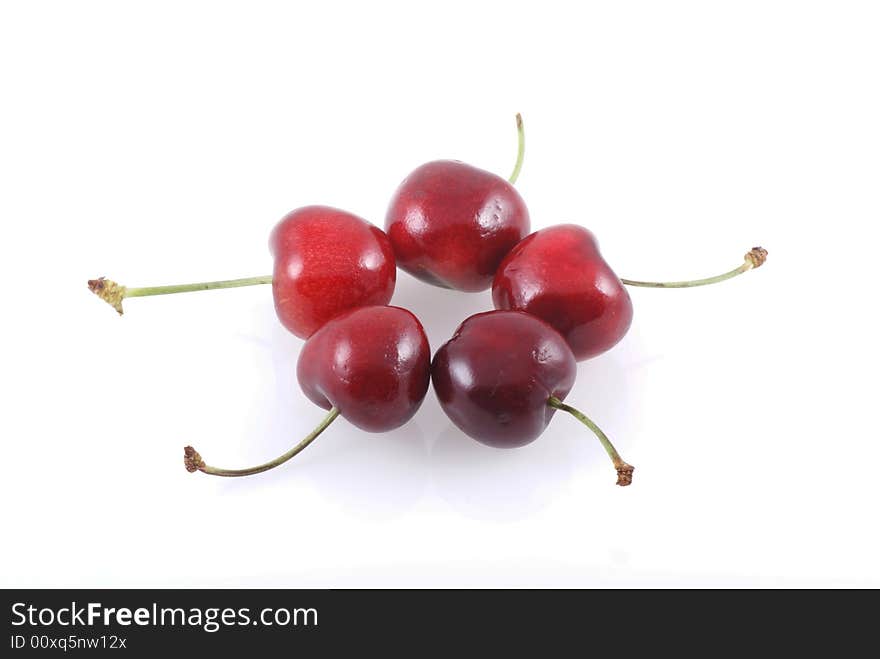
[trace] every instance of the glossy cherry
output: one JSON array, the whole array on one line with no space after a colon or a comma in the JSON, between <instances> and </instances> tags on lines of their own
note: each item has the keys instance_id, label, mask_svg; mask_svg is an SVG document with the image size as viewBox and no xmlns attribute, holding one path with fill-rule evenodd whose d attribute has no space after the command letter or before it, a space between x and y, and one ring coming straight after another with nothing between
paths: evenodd
<instances>
[{"instance_id":1,"label":"glossy cherry","mask_svg":"<svg viewBox=\"0 0 880 659\"><path fill-rule=\"evenodd\" d=\"M272 287L276 312L283 325L300 338L307 338L326 322L343 311L362 306L388 304L395 288L396 273L394 255L389 239L379 228L348 212L324 206L309 206L292 211L275 226L270 238L270 247L275 259Z\"/></svg>"},{"instance_id":2,"label":"glossy cherry","mask_svg":"<svg viewBox=\"0 0 880 659\"><path fill-rule=\"evenodd\" d=\"M456 426L476 440L493 447L512 448L530 443L544 431L558 408L571 413L595 432L617 468L619 485L631 484L633 468L622 460L603 432L584 414L562 402L574 384L576 373L576 360L563 337L549 325L536 317L517 311L492 311L474 315L463 322L450 340L437 351L432 362L432 380L440 405Z\"/></svg>"},{"instance_id":3,"label":"glossy cherry","mask_svg":"<svg viewBox=\"0 0 880 659\"><path fill-rule=\"evenodd\" d=\"M402 308L390 306L374 306L350 310L329 321L307 340L300 354L297 366L298 380L306 396L316 404L326 409L337 408L342 416L361 429L371 432L389 431L405 423L415 414L425 395L430 381L430 348L422 325L412 313Z\"/></svg>"},{"instance_id":4,"label":"glossy cherry","mask_svg":"<svg viewBox=\"0 0 880 659\"><path fill-rule=\"evenodd\" d=\"M466 291L479 291L487 289L498 266L508 251L529 232L530 222L525 203L512 185L497 175L457 161L444 160L425 164L413 171L398 188L387 212L385 226L400 267L419 279L439 286Z\"/></svg>"},{"instance_id":5,"label":"glossy cherry","mask_svg":"<svg viewBox=\"0 0 880 659\"><path fill-rule=\"evenodd\" d=\"M173 285L130 288L102 277L88 282L88 288L116 309L119 314L123 313L122 301L127 298L170 294L266 284L271 284L277 316L285 327L300 338L306 338L327 321L343 311L362 306L387 304L392 297L396 280L396 265L390 241L381 229L350 213L325 206L309 206L292 211L275 226L270 236L270 249L274 257L274 274L247 278Z\"/></svg>"},{"instance_id":6,"label":"glossy cherry","mask_svg":"<svg viewBox=\"0 0 880 659\"><path fill-rule=\"evenodd\" d=\"M286 453L271 461L251 468L231 470L209 466L190 445L184 449L184 463L188 471L228 477L253 475L273 468L289 460L311 443L338 416L342 416L354 425L369 432L383 432L402 426L414 415L422 403L430 382L430 349L423 327L413 314L402 308L387 306L370 306L347 311L327 322L305 342L297 363L297 375L302 389L309 399L330 412L319 426L302 441Z\"/></svg>"},{"instance_id":7,"label":"glossy cherry","mask_svg":"<svg viewBox=\"0 0 880 659\"><path fill-rule=\"evenodd\" d=\"M540 318L554 327L566 340L579 361L599 355L619 342L629 329L634 313L629 294L621 281L601 256L595 237L585 228L568 223L540 230L527 237L510 252L501 264L494 278L492 289L493 302L497 309L510 309L524 311Z\"/></svg>"},{"instance_id":8,"label":"glossy cherry","mask_svg":"<svg viewBox=\"0 0 880 659\"><path fill-rule=\"evenodd\" d=\"M432 381L441 406L452 421L469 436L491 446L506 448L522 446L536 439L544 430L556 411L546 403L551 396L564 399L576 380L576 362L571 351L561 336L541 320L522 312L508 311L483 312L470 317L459 326L452 338L437 351L432 362Z\"/></svg>"}]
</instances>

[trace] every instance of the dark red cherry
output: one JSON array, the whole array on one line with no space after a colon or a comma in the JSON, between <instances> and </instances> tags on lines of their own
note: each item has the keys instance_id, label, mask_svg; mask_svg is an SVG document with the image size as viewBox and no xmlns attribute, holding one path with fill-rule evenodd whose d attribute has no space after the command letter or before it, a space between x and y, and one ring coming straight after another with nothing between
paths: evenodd
<instances>
[{"instance_id":1,"label":"dark red cherry","mask_svg":"<svg viewBox=\"0 0 880 659\"><path fill-rule=\"evenodd\" d=\"M511 250L498 269L491 287L495 309L510 309L523 311L543 319L565 337L577 360L581 361L605 352L619 342L629 329L633 314L631 299L622 282L603 259L593 234L579 225L565 224L542 229L530 235Z\"/></svg>"},{"instance_id":2,"label":"dark red cherry","mask_svg":"<svg viewBox=\"0 0 880 659\"><path fill-rule=\"evenodd\" d=\"M400 267L421 280L440 286L466 291L486 290L491 284L494 273L504 257L531 229L526 205L512 184L497 175L457 161L446 160L427 163L413 171L399 186L387 212L385 226Z\"/></svg>"},{"instance_id":3,"label":"dark red cherry","mask_svg":"<svg viewBox=\"0 0 880 659\"><path fill-rule=\"evenodd\" d=\"M316 404L326 409L337 408L342 416L359 428L372 432L389 431L407 422L419 408L429 386L430 372L430 348L422 325L412 313L402 308L390 306L373 306L349 310L327 322L306 341L301 351L297 366L298 380L306 396Z\"/></svg>"},{"instance_id":4,"label":"dark red cherry","mask_svg":"<svg viewBox=\"0 0 880 659\"><path fill-rule=\"evenodd\" d=\"M441 406L452 421L466 434L487 445L506 448L522 446L536 439L544 430L555 412L547 402L552 396L563 400L573 386L576 375L576 361L564 339L549 325L537 318L518 311L492 311L474 315L463 322L450 340L437 351L432 364L432 381Z\"/></svg>"},{"instance_id":5,"label":"dark red cherry","mask_svg":"<svg viewBox=\"0 0 880 659\"><path fill-rule=\"evenodd\" d=\"M388 304L395 288L396 274L394 254L389 240L382 230L359 217L344 211L324 206L309 206L292 211L277 224L270 237L270 248L274 256L273 294L277 315L284 326L300 338L307 338L326 322L343 311L362 306Z\"/></svg>"},{"instance_id":6,"label":"dark red cherry","mask_svg":"<svg viewBox=\"0 0 880 659\"><path fill-rule=\"evenodd\" d=\"M463 322L450 340L437 351L432 362L432 381L441 406L454 424L474 439L493 447L508 448L523 446L537 438L545 429L557 409L573 415L596 435L617 470L617 485L631 485L634 468L623 460L602 430L582 412L562 402L575 382L576 360L564 338L549 325L536 317L517 311L492 311L474 315Z\"/></svg>"}]
</instances>

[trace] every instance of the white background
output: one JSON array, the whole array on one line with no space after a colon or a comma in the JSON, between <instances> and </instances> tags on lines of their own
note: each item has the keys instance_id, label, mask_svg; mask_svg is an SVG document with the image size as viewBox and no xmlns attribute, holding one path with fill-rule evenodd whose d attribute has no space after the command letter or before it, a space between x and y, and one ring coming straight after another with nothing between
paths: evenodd
<instances>
[{"instance_id":1,"label":"white background","mask_svg":"<svg viewBox=\"0 0 880 659\"><path fill-rule=\"evenodd\" d=\"M49 2L3 2L0 17L0 210L3 231L2 443L0 585L411 586L880 586L877 269L880 204L880 13L872 2L343 3ZM85 280L102 274L135 287L270 273L267 234L283 213L302 205L325 202L382 223L391 192L411 169L432 158L457 158L507 176L514 161L516 111L525 116L528 150L519 186L537 228L565 221L591 227L620 277L657 279L708 276L736 267L747 249L760 243L771 252L765 267L722 285L685 291L632 290L636 321L616 349L579 367L579 381L567 400L594 416L637 470L632 488L617 488L606 456L586 429L560 413L540 440L514 452L483 448L451 427L430 391L416 419L397 432L369 436L340 420L294 462L261 477L228 481L183 471L182 446L192 442L212 464L239 467L274 457L324 417L299 391L294 368L301 343L277 324L268 287L127 301L123 319L87 291ZM468 314L491 307L489 294L459 294L424 285L401 273L393 301L420 315L435 350Z\"/></svg>"}]
</instances>

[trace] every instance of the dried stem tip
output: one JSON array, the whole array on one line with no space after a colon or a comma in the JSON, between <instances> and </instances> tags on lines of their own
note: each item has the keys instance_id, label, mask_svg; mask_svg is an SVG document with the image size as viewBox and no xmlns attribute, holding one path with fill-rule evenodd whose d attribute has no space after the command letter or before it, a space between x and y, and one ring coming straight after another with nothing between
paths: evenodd
<instances>
[{"instance_id":1,"label":"dried stem tip","mask_svg":"<svg viewBox=\"0 0 880 659\"><path fill-rule=\"evenodd\" d=\"M620 486L626 486L631 485L634 467L625 463L623 463L616 467L618 479L616 484Z\"/></svg>"},{"instance_id":2,"label":"dried stem tip","mask_svg":"<svg viewBox=\"0 0 880 659\"><path fill-rule=\"evenodd\" d=\"M768 251L759 246L757 247L753 247L749 252L745 254L744 259L752 265L752 268L759 268L766 260L768 255Z\"/></svg>"},{"instance_id":3,"label":"dried stem tip","mask_svg":"<svg viewBox=\"0 0 880 659\"><path fill-rule=\"evenodd\" d=\"M192 473L202 469L206 466L205 463L199 453L191 446L186 446L184 450L184 464L187 471Z\"/></svg>"},{"instance_id":4,"label":"dried stem tip","mask_svg":"<svg viewBox=\"0 0 880 659\"><path fill-rule=\"evenodd\" d=\"M123 314L122 300L126 297L126 287L104 277L99 277L98 279L88 280L88 286L90 291L109 304L121 315Z\"/></svg>"}]
</instances>

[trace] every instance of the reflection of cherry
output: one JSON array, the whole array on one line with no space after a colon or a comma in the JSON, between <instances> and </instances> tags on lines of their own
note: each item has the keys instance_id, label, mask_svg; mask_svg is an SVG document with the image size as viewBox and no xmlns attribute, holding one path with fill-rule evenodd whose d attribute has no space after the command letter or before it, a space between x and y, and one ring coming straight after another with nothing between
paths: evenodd
<instances>
[{"instance_id":1,"label":"reflection of cherry","mask_svg":"<svg viewBox=\"0 0 880 659\"><path fill-rule=\"evenodd\" d=\"M88 281L89 288L122 314L122 300L128 298L246 286L272 283L277 315L285 327L300 338L307 338L326 321L343 311L360 306L383 305L390 301L395 286L396 274L394 254L387 236L378 228L353 214L326 206L309 206L292 211L277 224L270 237L270 247L275 259L274 276L262 276L240 279L177 285L129 288L103 278Z\"/></svg>"},{"instance_id":2,"label":"reflection of cherry","mask_svg":"<svg viewBox=\"0 0 880 659\"><path fill-rule=\"evenodd\" d=\"M543 319L563 335L579 361L599 355L612 347L623 338L631 324L633 309L630 297L624 285L658 288L686 288L716 283L736 276L761 265L767 257L767 251L757 246L745 255L743 264L730 272L704 279L674 282L646 282L618 278L601 256L595 237L586 229L575 224L553 226L533 233L515 246L501 264L494 278L492 292L495 309L521 310Z\"/></svg>"},{"instance_id":3,"label":"reflection of cherry","mask_svg":"<svg viewBox=\"0 0 880 659\"><path fill-rule=\"evenodd\" d=\"M457 161L444 160L427 163L414 170L400 185L389 206L385 226L400 267L419 279L439 286L466 291L479 291L487 289L499 264L509 250L529 232L530 221L526 205L513 186L519 172L524 147L521 117L517 116L520 144L517 165L508 182L494 174Z\"/></svg>"},{"instance_id":4,"label":"reflection of cherry","mask_svg":"<svg viewBox=\"0 0 880 659\"><path fill-rule=\"evenodd\" d=\"M413 314L399 307L373 306L347 311L328 322L311 336L305 343L299 357L297 373L301 387L310 400L330 411L319 426L294 448L270 462L252 468L232 470L208 466L191 446L186 447L184 462L188 471L199 471L216 476L246 476L266 471L287 461L311 443L340 414L354 425L369 432L383 432L399 427L408 421L419 408L428 388L430 376L430 349L422 326Z\"/></svg>"},{"instance_id":5,"label":"reflection of cherry","mask_svg":"<svg viewBox=\"0 0 880 659\"><path fill-rule=\"evenodd\" d=\"M562 402L574 384L576 373L576 360L563 337L544 321L525 313L514 311L493 311L474 315L463 322L450 340L437 351L432 362L432 381L440 403L449 418L466 434L487 445L503 448L518 447L531 442L543 432L557 409L569 412L590 428L599 438L617 470L619 485L630 485L634 468L624 462L603 432L584 414Z\"/></svg>"}]
</instances>

